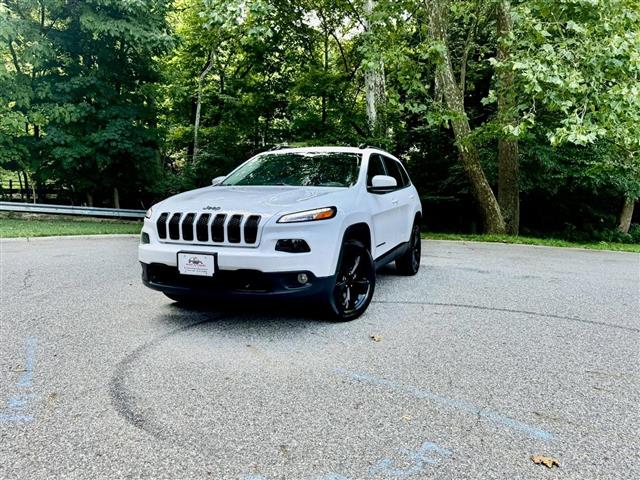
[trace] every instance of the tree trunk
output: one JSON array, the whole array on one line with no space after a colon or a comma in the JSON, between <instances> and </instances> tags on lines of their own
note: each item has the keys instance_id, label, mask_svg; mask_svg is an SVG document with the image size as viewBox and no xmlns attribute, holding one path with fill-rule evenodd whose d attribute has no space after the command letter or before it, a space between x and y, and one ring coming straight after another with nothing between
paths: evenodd
<instances>
[{"instance_id":1,"label":"tree trunk","mask_svg":"<svg viewBox=\"0 0 640 480\"><path fill-rule=\"evenodd\" d=\"M367 112L367 116L370 132L372 135L376 136L383 133L379 116L379 106L383 105L386 101L386 89L384 73L384 64L382 60L376 59L373 67L366 68L364 76L365 84L365 93ZM375 7L374 0L367 0L365 7L366 14L364 18L365 27L370 33L371 27L370 21Z\"/></svg>"},{"instance_id":2,"label":"tree trunk","mask_svg":"<svg viewBox=\"0 0 640 480\"><path fill-rule=\"evenodd\" d=\"M117 187L114 187L113 190L113 194L114 208L119 209L121 208L120 204L119 191Z\"/></svg>"},{"instance_id":3,"label":"tree trunk","mask_svg":"<svg viewBox=\"0 0 640 480\"><path fill-rule=\"evenodd\" d=\"M438 82L442 89L444 98L447 108L455 114L451 123L464 170L470 183L473 196L481 212L486 233L501 234L505 233L505 225L499 205L483 171L478 150L469 140L470 126L466 115L462 93L454 75L447 43L447 36L444 9L447 0L433 0L429 8L429 29L432 37L444 47L442 62L438 65L437 72Z\"/></svg>"},{"instance_id":4,"label":"tree trunk","mask_svg":"<svg viewBox=\"0 0 640 480\"><path fill-rule=\"evenodd\" d=\"M91 193L87 192L86 195L87 202L87 206L92 207L94 206L94 201L93 196Z\"/></svg>"},{"instance_id":5,"label":"tree trunk","mask_svg":"<svg viewBox=\"0 0 640 480\"><path fill-rule=\"evenodd\" d=\"M326 87L323 87L321 102L322 113L321 120L323 127L326 126L327 120L327 96ZM329 54L328 39L328 35L326 27L324 29L324 50L323 67L325 74L328 70Z\"/></svg>"},{"instance_id":6,"label":"tree trunk","mask_svg":"<svg viewBox=\"0 0 640 480\"><path fill-rule=\"evenodd\" d=\"M33 203L37 203L36 183L35 185L35 183L28 172L27 168L23 166L23 172L24 176L25 188L28 191L30 187L31 191ZM27 192L27 200L29 194Z\"/></svg>"},{"instance_id":7,"label":"tree trunk","mask_svg":"<svg viewBox=\"0 0 640 480\"><path fill-rule=\"evenodd\" d=\"M498 200L505 224L506 232L511 235L517 235L519 231L520 208L519 203L519 174L518 139L502 135L498 142ZM498 118L501 126L514 125L517 121L514 116L515 99L513 93L513 70L509 68L499 68L496 73L498 82L497 91ZM506 0L500 2L497 6L497 30L498 38L497 61L502 62L507 61L510 55L509 48L505 41L513 29L510 2Z\"/></svg>"},{"instance_id":8,"label":"tree trunk","mask_svg":"<svg viewBox=\"0 0 640 480\"><path fill-rule=\"evenodd\" d=\"M635 203L637 199L634 199L626 197L620 213L619 222L619 226L618 228L621 233L627 234L629 231L634 211Z\"/></svg>"},{"instance_id":9,"label":"tree trunk","mask_svg":"<svg viewBox=\"0 0 640 480\"><path fill-rule=\"evenodd\" d=\"M24 190L26 190L23 185L22 177L20 174L20 172L18 172L19 188L20 193L20 197L21 201L24 201ZM27 202L28 200L28 191L27 193Z\"/></svg>"},{"instance_id":10,"label":"tree trunk","mask_svg":"<svg viewBox=\"0 0 640 480\"><path fill-rule=\"evenodd\" d=\"M198 153L198 138L200 123L201 114L202 94L202 84L205 78L211 69L213 65L214 50L211 50L207 63L205 66L198 79L198 83L194 129L193 155L192 160L195 161L197 157Z\"/></svg>"}]
</instances>

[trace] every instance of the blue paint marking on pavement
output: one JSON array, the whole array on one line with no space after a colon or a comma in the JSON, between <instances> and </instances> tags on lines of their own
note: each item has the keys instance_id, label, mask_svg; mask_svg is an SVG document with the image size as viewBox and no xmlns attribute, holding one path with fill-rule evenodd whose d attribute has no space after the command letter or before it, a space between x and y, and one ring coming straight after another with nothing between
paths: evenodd
<instances>
[{"instance_id":1,"label":"blue paint marking on pavement","mask_svg":"<svg viewBox=\"0 0 640 480\"><path fill-rule=\"evenodd\" d=\"M8 399L8 404L10 408L16 410L20 410L26 407L29 401L35 397L33 394L19 394L17 395L13 395Z\"/></svg>"},{"instance_id":2,"label":"blue paint marking on pavement","mask_svg":"<svg viewBox=\"0 0 640 480\"><path fill-rule=\"evenodd\" d=\"M431 442L424 442L417 451L411 451L404 449L401 451L414 463L404 468L396 468L392 459L386 458L379 460L369 471L369 475L373 476L379 474L396 477L408 477L420 474L424 471L426 465L437 465L440 461L439 457L449 457L454 453L450 449L442 447Z\"/></svg>"},{"instance_id":3,"label":"blue paint marking on pavement","mask_svg":"<svg viewBox=\"0 0 640 480\"><path fill-rule=\"evenodd\" d=\"M0 423L27 423L33 421L34 417L27 412L31 400L36 396L31 393L21 392L16 394L11 395L7 401L8 411L0 412ZM26 342L25 351L25 364L24 371L18 380L15 385L16 388L22 390L31 388L33 384L33 374L35 365L36 351L36 339L33 337L29 337Z\"/></svg>"},{"instance_id":4,"label":"blue paint marking on pavement","mask_svg":"<svg viewBox=\"0 0 640 480\"><path fill-rule=\"evenodd\" d=\"M35 337L28 337L26 344L26 349L25 372L21 376L19 380L16 385L19 387L26 388L31 387L33 378L33 372L35 363L36 341Z\"/></svg>"},{"instance_id":5,"label":"blue paint marking on pavement","mask_svg":"<svg viewBox=\"0 0 640 480\"><path fill-rule=\"evenodd\" d=\"M464 401L449 398L418 388L404 385L388 380L367 374L353 372L340 368L334 371L339 374L355 380L379 386L381 386L419 398L429 400L435 403L477 415L481 417L486 418L497 424L519 431L533 438L548 441L553 440L553 434L540 428L534 427L496 412L488 411L482 408Z\"/></svg>"},{"instance_id":6,"label":"blue paint marking on pavement","mask_svg":"<svg viewBox=\"0 0 640 480\"><path fill-rule=\"evenodd\" d=\"M27 423L33 421L34 417L30 415L26 415L8 414L0 413L0 423Z\"/></svg>"}]
</instances>

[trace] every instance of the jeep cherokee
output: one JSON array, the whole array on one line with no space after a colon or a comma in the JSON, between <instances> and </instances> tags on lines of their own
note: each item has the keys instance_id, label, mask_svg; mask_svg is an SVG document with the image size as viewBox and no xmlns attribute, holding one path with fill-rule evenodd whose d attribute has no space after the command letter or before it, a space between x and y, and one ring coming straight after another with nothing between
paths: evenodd
<instances>
[{"instance_id":1,"label":"jeep cherokee","mask_svg":"<svg viewBox=\"0 0 640 480\"><path fill-rule=\"evenodd\" d=\"M312 298L321 300L336 320L350 320L362 315L373 297L377 269L395 260L398 272L405 275L415 275L419 269L421 248L419 229L421 206L418 194L399 160L382 150L366 147L316 147L276 149L258 154L224 177L215 178L210 186L178 194L155 205L147 211L139 247L139 259L142 265L142 278L145 285L161 292L174 301L187 302L194 299L261 296L275 298Z\"/></svg>"}]
</instances>

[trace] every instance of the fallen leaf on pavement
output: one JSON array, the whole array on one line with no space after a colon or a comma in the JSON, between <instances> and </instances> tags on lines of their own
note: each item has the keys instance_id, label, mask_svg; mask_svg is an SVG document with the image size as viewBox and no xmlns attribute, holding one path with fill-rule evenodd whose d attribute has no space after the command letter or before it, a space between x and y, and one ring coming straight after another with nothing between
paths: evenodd
<instances>
[{"instance_id":1,"label":"fallen leaf on pavement","mask_svg":"<svg viewBox=\"0 0 640 480\"><path fill-rule=\"evenodd\" d=\"M413 419L412 418L410 415L405 415L401 417L402 420L407 422Z\"/></svg>"},{"instance_id":2,"label":"fallen leaf on pavement","mask_svg":"<svg viewBox=\"0 0 640 480\"><path fill-rule=\"evenodd\" d=\"M382 338L381 336L375 335L371 335L370 337L373 341L378 342L380 342Z\"/></svg>"},{"instance_id":3,"label":"fallen leaf on pavement","mask_svg":"<svg viewBox=\"0 0 640 480\"><path fill-rule=\"evenodd\" d=\"M542 464L546 466L547 468L551 468L555 466L560 466L559 461L554 458L546 456L540 455L533 455L532 454L531 459L535 464Z\"/></svg>"}]
</instances>

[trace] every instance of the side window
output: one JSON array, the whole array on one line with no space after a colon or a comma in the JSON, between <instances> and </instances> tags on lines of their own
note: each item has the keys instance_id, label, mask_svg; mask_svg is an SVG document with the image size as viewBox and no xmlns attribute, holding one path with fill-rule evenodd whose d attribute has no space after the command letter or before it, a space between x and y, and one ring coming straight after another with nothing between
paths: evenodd
<instances>
[{"instance_id":1,"label":"side window","mask_svg":"<svg viewBox=\"0 0 640 480\"><path fill-rule=\"evenodd\" d=\"M399 164L400 171L404 181L404 185L406 186L411 184L411 182L406 169L402 163Z\"/></svg>"},{"instance_id":2,"label":"side window","mask_svg":"<svg viewBox=\"0 0 640 480\"><path fill-rule=\"evenodd\" d=\"M402 166L396 161L388 157L384 157L384 162L389 175L396 179L398 188L404 188L408 183L408 177Z\"/></svg>"},{"instance_id":3,"label":"side window","mask_svg":"<svg viewBox=\"0 0 640 480\"><path fill-rule=\"evenodd\" d=\"M368 169L367 174L367 186L371 186L373 177L377 175L386 175L386 173L381 156L377 154L371 154L369 161Z\"/></svg>"}]
</instances>

